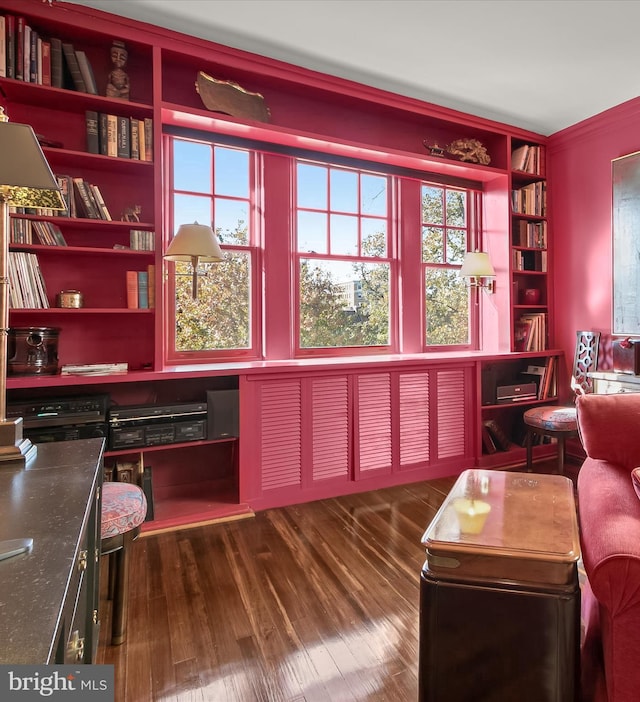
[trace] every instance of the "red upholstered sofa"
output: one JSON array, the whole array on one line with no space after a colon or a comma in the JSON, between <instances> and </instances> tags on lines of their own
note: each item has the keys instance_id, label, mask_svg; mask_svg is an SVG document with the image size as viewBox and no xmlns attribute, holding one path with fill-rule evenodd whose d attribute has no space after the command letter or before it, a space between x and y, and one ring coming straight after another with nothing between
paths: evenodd
<instances>
[{"instance_id":1,"label":"red upholstered sofa","mask_svg":"<svg viewBox=\"0 0 640 702\"><path fill-rule=\"evenodd\" d=\"M587 457L579 472L577 487L582 556L588 582L584 584L582 594L582 612L583 634L581 665L583 701L638 702L640 698L640 501L632 479L632 470L640 465L640 394L627 393L615 395L585 395L577 398L578 423L581 438Z\"/></svg>"}]
</instances>

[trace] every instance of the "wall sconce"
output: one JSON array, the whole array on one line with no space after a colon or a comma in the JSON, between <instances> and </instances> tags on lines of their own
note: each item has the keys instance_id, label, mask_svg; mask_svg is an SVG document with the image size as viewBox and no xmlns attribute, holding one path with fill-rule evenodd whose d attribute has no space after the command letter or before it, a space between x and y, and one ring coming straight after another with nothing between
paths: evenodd
<instances>
[{"instance_id":1,"label":"wall sconce","mask_svg":"<svg viewBox=\"0 0 640 702\"><path fill-rule=\"evenodd\" d=\"M223 255L214 232L210 226L196 223L180 225L164 256L165 259L173 261L192 262L192 298L197 300L197 279L198 275L197 268L199 261L206 263L223 261Z\"/></svg>"},{"instance_id":2,"label":"wall sconce","mask_svg":"<svg viewBox=\"0 0 640 702\"><path fill-rule=\"evenodd\" d=\"M464 258L459 274L466 281L468 286L483 289L490 294L495 293L495 271L487 253L477 252L467 252Z\"/></svg>"}]
</instances>

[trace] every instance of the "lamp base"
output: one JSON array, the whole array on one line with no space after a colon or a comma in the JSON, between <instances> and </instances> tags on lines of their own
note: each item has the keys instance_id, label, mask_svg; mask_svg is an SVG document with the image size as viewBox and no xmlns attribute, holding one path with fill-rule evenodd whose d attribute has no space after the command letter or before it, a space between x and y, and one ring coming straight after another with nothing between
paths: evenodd
<instances>
[{"instance_id":1,"label":"lamp base","mask_svg":"<svg viewBox=\"0 0 640 702\"><path fill-rule=\"evenodd\" d=\"M0 422L0 467L8 466L13 467L25 466L27 462L33 459L37 453L37 448L29 439L23 438L22 431L22 417L10 420L5 420Z\"/></svg>"}]
</instances>

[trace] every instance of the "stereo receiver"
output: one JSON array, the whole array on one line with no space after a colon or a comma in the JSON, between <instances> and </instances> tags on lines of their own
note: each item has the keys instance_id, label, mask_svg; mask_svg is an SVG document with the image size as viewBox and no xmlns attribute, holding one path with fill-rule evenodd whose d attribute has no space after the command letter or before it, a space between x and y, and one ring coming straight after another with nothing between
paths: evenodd
<instances>
[{"instance_id":1,"label":"stereo receiver","mask_svg":"<svg viewBox=\"0 0 640 702\"><path fill-rule=\"evenodd\" d=\"M184 403L161 406L152 405L128 406L112 408L109 413L109 449L114 450L129 448L135 448L203 440L207 438L207 402L203 403Z\"/></svg>"}]
</instances>

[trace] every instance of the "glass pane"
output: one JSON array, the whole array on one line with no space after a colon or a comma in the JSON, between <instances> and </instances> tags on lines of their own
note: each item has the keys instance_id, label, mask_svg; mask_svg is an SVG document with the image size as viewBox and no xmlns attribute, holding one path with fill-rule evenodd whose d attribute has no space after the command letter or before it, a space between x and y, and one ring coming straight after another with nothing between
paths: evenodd
<instances>
[{"instance_id":1,"label":"glass pane","mask_svg":"<svg viewBox=\"0 0 640 702\"><path fill-rule=\"evenodd\" d=\"M330 220L330 250L333 255L358 255L358 220L356 216L338 215L331 215Z\"/></svg>"},{"instance_id":2,"label":"glass pane","mask_svg":"<svg viewBox=\"0 0 640 702\"><path fill-rule=\"evenodd\" d=\"M375 219L371 218L362 218L361 223L361 228L362 246L361 255L366 256L372 256L387 257L387 224L386 220Z\"/></svg>"},{"instance_id":3,"label":"glass pane","mask_svg":"<svg viewBox=\"0 0 640 702\"><path fill-rule=\"evenodd\" d=\"M215 169L214 174L215 194L245 198L249 198L249 154L245 151L220 147L215 147Z\"/></svg>"},{"instance_id":4,"label":"glass pane","mask_svg":"<svg viewBox=\"0 0 640 702\"><path fill-rule=\"evenodd\" d=\"M422 185L422 219L423 223L438 224L444 224L443 199L443 189L432 186Z\"/></svg>"},{"instance_id":5,"label":"glass pane","mask_svg":"<svg viewBox=\"0 0 640 702\"><path fill-rule=\"evenodd\" d=\"M297 247L298 251L324 254L328 253L327 248L327 217L325 214L301 211L297 214L297 239L298 243Z\"/></svg>"},{"instance_id":6,"label":"glass pane","mask_svg":"<svg viewBox=\"0 0 640 702\"><path fill-rule=\"evenodd\" d=\"M458 230L446 229L447 243L447 263L452 264L460 264L461 266L466 250L466 230Z\"/></svg>"},{"instance_id":7,"label":"glass pane","mask_svg":"<svg viewBox=\"0 0 640 702\"><path fill-rule=\"evenodd\" d=\"M450 226L457 226L464 227L466 224L466 194L460 191L448 190L446 192L446 223Z\"/></svg>"},{"instance_id":8,"label":"glass pane","mask_svg":"<svg viewBox=\"0 0 640 702\"><path fill-rule=\"evenodd\" d=\"M330 174L330 210L335 211L357 213L358 209L358 174L354 172L331 169Z\"/></svg>"},{"instance_id":9,"label":"glass pane","mask_svg":"<svg viewBox=\"0 0 640 702\"><path fill-rule=\"evenodd\" d=\"M220 244L235 245L249 245L249 222L248 201L229 200L216 198L215 203L214 216L215 228Z\"/></svg>"},{"instance_id":10,"label":"glass pane","mask_svg":"<svg viewBox=\"0 0 640 702\"><path fill-rule=\"evenodd\" d=\"M469 343L469 289L455 271L451 270L434 269L426 268L425 273L425 285L426 337L425 342L427 346L440 345L457 345Z\"/></svg>"},{"instance_id":11,"label":"glass pane","mask_svg":"<svg viewBox=\"0 0 640 702\"><path fill-rule=\"evenodd\" d=\"M180 225L197 222L201 224L211 225L213 220L212 201L211 197L201 196L195 196L175 194L174 199L174 220L173 233L174 235Z\"/></svg>"},{"instance_id":12,"label":"glass pane","mask_svg":"<svg viewBox=\"0 0 640 702\"><path fill-rule=\"evenodd\" d=\"M198 277L198 297L194 301L192 297L192 265L185 263L176 263L176 297L175 301L176 317L176 350L180 352L251 348L250 324L251 312L251 261L249 253L225 252L225 259L222 263L199 266L207 275Z\"/></svg>"},{"instance_id":13,"label":"glass pane","mask_svg":"<svg viewBox=\"0 0 640 702\"><path fill-rule=\"evenodd\" d=\"M179 190L204 193L211 192L212 178L212 149L210 145L197 142L173 139L174 165L174 189Z\"/></svg>"},{"instance_id":14,"label":"glass pane","mask_svg":"<svg viewBox=\"0 0 640 702\"><path fill-rule=\"evenodd\" d=\"M387 180L385 177L363 174L361 177L361 210L362 214L366 214L384 216L387 214Z\"/></svg>"},{"instance_id":15,"label":"glass pane","mask_svg":"<svg viewBox=\"0 0 640 702\"><path fill-rule=\"evenodd\" d=\"M353 263L302 259L300 263L300 336L299 343L301 348L320 348L389 345L389 281L390 269L388 264Z\"/></svg>"},{"instance_id":16,"label":"glass pane","mask_svg":"<svg viewBox=\"0 0 640 702\"><path fill-rule=\"evenodd\" d=\"M441 228L433 227L426 227L422 229L422 261L425 263L444 263L444 245L443 236L444 232Z\"/></svg>"},{"instance_id":17,"label":"glass pane","mask_svg":"<svg viewBox=\"0 0 640 702\"><path fill-rule=\"evenodd\" d=\"M297 163L297 207L328 210L328 194L327 173L328 169L325 167L301 163Z\"/></svg>"}]
</instances>

